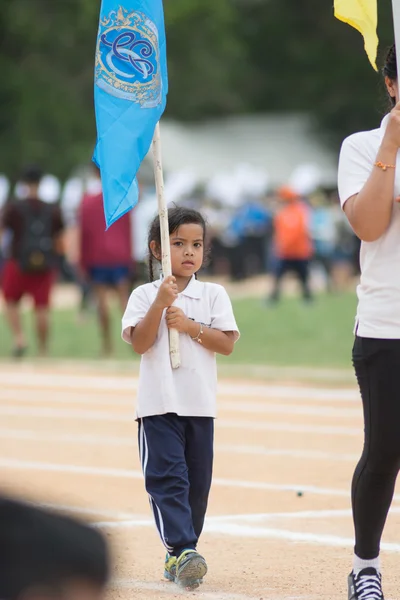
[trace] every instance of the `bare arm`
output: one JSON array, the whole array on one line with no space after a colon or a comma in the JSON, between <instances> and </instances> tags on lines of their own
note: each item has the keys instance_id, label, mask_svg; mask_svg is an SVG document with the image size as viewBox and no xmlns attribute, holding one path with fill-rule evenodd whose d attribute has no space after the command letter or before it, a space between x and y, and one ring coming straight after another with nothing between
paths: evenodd
<instances>
[{"instance_id":1,"label":"bare arm","mask_svg":"<svg viewBox=\"0 0 400 600\"><path fill-rule=\"evenodd\" d=\"M203 333L201 336L202 346L208 350L226 356L232 354L235 342L235 336L234 332L225 332L203 326ZM200 328L200 324L193 321L189 321L188 329L188 333L193 339L199 334Z\"/></svg>"},{"instance_id":2,"label":"bare arm","mask_svg":"<svg viewBox=\"0 0 400 600\"><path fill-rule=\"evenodd\" d=\"M390 168L385 171L375 166L368 180L360 192L347 200L344 207L345 213L355 233L361 240L369 242L375 241L383 235L389 226L391 218L393 205L393 194L395 174L395 169ZM386 164L395 165L398 147L387 144L384 140L378 152L376 160Z\"/></svg>"},{"instance_id":3,"label":"bare arm","mask_svg":"<svg viewBox=\"0 0 400 600\"><path fill-rule=\"evenodd\" d=\"M154 345L157 335L164 309L163 307L154 302L151 306L145 317L140 321L136 327L131 329L131 344L133 349L136 353L141 355L144 354Z\"/></svg>"},{"instance_id":4,"label":"bare arm","mask_svg":"<svg viewBox=\"0 0 400 600\"><path fill-rule=\"evenodd\" d=\"M235 340L235 335L233 331L226 332L215 329L209 327L203 326L203 332L201 336L202 346L208 350L224 355L229 355L233 352ZM173 306L167 310L166 320L167 318L167 325L169 329L175 329L182 333L186 333L192 338L196 338L200 332L200 323L193 321L186 316L180 308Z\"/></svg>"},{"instance_id":5,"label":"bare arm","mask_svg":"<svg viewBox=\"0 0 400 600\"><path fill-rule=\"evenodd\" d=\"M133 328L132 326L130 337L133 350L140 355L144 354L154 345L157 335L164 309L172 305L178 295L178 290L175 277L172 276L165 279L160 287L156 298L143 319Z\"/></svg>"},{"instance_id":6,"label":"bare arm","mask_svg":"<svg viewBox=\"0 0 400 600\"><path fill-rule=\"evenodd\" d=\"M387 170L374 166L371 174L361 191L347 200L344 206L345 213L355 233L362 241L373 242L380 238L385 232L389 226L391 219L393 207L393 194L395 178L395 168L388 168ZM376 160L388 165L396 165L396 159L400 144L400 103L392 110L386 131L377 155Z\"/></svg>"}]
</instances>

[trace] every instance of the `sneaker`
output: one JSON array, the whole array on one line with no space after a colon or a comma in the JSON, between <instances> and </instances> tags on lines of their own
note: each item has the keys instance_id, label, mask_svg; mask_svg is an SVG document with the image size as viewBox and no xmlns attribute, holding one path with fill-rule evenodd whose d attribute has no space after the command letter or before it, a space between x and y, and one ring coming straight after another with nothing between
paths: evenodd
<instances>
[{"instance_id":1,"label":"sneaker","mask_svg":"<svg viewBox=\"0 0 400 600\"><path fill-rule=\"evenodd\" d=\"M175 582L176 574L176 566L177 560L175 556L170 556L172 555L167 554L165 559L164 568L164 578L169 581L174 582Z\"/></svg>"},{"instance_id":2,"label":"sneaker","mask_svg":"<svg viewBox=\"0 0 400 600\"><path fill-rule=\"evenodd\" d=\"M381 573L374 568L369 567L364 569L357 574L353 572L349 575L348 582L348 600L384 600L381 581L382 579Z\"/></svg>"},{"instance_id":3,"label":"sneaker","mask_svg":"<svg viewBox=\"0 0 400 600\"><path fill-rule=\"evenodd\" d=\"M183 551L177 560L176 565L176 577L175 582L182 587L192 589L197 588L202 582L203 578L206 574L208 569L205 559L193 549Z\"/></svg>"}]
</instances>

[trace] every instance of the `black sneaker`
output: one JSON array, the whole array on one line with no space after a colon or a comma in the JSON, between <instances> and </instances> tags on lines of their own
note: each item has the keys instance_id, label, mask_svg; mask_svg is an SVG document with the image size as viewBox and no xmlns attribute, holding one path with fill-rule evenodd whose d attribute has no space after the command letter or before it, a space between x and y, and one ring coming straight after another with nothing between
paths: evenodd
<instances>
[{"instance_id":1,"label":"black sneaker","mask_svg":"<svg viewBox=\"0 0 400 600\"><path fill-rule=\"evenodd\" d=\"M348 576L348 600L384 600L382 589L382 578L381 573L372 567L369 567L364 569L357 574L353 572Z\"/></svg>"}]
</instances>

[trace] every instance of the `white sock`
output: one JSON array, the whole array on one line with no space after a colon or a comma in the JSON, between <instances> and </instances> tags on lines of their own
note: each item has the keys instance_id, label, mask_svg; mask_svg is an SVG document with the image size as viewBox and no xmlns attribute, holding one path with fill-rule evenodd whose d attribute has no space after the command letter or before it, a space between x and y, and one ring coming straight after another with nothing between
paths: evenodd
<instances>
[{"instance_id":1,"label":"white sock","mask_svg":"<svg viewBox=\"0 0 400 600\"><path fill-rule=\"evenodd\" d=\"M357 574L361 571L366 568L372 567L378 571L379 573L380 571L380 557L378 556L377 558L369 560L365 560L360 558L356 555L354 555L353 562L353 571L356 575Z\"/></svg>"}]
</instances>

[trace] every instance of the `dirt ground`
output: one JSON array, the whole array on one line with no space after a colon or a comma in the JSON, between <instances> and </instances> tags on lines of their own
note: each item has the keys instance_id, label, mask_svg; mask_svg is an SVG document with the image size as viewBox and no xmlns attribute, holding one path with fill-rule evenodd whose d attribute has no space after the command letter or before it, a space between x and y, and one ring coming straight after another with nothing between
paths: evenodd
<instances>
[{"instance_id":1,"label":"dirt ground","mask_svg":"<svg viewBox=\"0 0 400 600\"><path fill-rule=\"evenodd\" d=\"M346 578L351 566L353 536L349 500L350 478L361 447L361 410L356 388L329 388L269 383L224 380L220 382L219 417L216 426L216 449L215 472L207 523L199 548L207 560L210 571L200 591L189 594L162 580L163 549L152 521L140 471L133 408L137 382L133 377L98 374L86 374L42 366L4 366L0 366L0 472L4 488L30 499L59 506L73 514L85 517L107 532L114 550L115 573L110 592L111 599L173 600L183 594L207 600L337 600L347 597ZM400 495L396 497L385 533L383 556L385 598L397 599L400 586L399 561Z\"/></svg>"}]
</instances>

